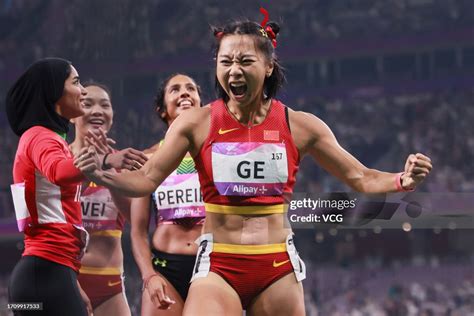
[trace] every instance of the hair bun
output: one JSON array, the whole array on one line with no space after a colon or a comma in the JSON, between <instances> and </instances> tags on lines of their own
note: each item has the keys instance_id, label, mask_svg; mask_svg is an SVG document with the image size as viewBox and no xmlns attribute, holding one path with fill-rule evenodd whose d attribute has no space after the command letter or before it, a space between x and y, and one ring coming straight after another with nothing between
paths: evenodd
<instances>
[{"instance_id":1,"label":"hair bun","mask_svg":"<svg viewBox=\"0 0 474 316\"><path fill-rule=\"evenodd\" d=\"M272 21L268 23L267 23L266 27L270 27L276 36L277 36L280 30L280 27L278 23L273 21Z\"/></svg>"}]
</instances>

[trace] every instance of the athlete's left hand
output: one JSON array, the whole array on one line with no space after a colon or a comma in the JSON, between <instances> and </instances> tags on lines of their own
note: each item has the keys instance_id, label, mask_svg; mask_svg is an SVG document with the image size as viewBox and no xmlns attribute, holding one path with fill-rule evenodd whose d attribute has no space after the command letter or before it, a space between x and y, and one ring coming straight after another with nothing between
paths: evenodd
<instances>
[{"instance_id":1,"label":"athlete's left hand","mask_svg":"<svg viewBox=\"0 0 474 316\"><path fill-rule=\"evenodd\" d=\"M105 131L101 128L100 128L96 130L88 130L88 134L85 138L86 144L89 144L95 147L96 151L100 154L103 155L114 152L114 150L112 146L116 144L116 142L112 139L108 137Z\"/></svg>"},{"instance_id":2,"label":"athlete's left hand","mask_svg":"<svg viewBox=\"0 0 474 316\"><path fill-rule=\"evenodd\" d=\"M170 298L167 293L167 285L165 280L160 274L156 274L150 277L145 287L149 295L152 302L157 309L164 310L170 309L172 305L176 302Z\"/></svg>"},{"instance_id":3,"label":"athlete's left hand","mask_svg":"<svg viewBox=\"0 0 474 316\"><path fill-rule=\"evenodd\" d=\"M87 174L88 173L92 173L97 170L101 170L101 160L103 157L99 156L93 146L88 146L83 148L77 153L75 157L74 162L75 167L79 169L83 173Z\"/></svg>"},{"instance_id":4,"label":"athlete's left hand","mask_svg":"<svg viewBox=\"0 0 474 316\"><path fill-rule=\"evenodd\" d=\"M401 184L403 189L410 190L415 189L426 177L432 169L432 164L430 158L420 153L415 154L410 154L406 161L404 173L401 178Z\"/></svg>"}]
</instances>

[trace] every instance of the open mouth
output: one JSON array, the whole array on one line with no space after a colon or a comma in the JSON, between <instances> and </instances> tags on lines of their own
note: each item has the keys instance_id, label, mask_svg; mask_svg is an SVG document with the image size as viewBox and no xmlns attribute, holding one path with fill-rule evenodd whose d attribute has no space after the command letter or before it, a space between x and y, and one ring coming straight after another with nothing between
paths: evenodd
<instances>
[{"instance_id":1,"label":"open mouth","mask_svg":"<svg viewBox=\"0 0 474 316\"><path fill-rule=\"evenodd\" d=\"M245 94L247 90L247 85L244 83L230 83L230 85L229 86L232 93L235 97L243 97Z\"/></svg>"},{"instance_id":2,"label":"open mouth","mask_svg":"<svg viewBox=\"0 0 474 316\"><path fill-rule=\"evenodd\" d=\"M181 101L176 104L183 109L187 109L192 107L193 105L193 103L189 100L186 99Z\"/></svg>"},{"instance_id":3,"label":"open mouth","mask_svg":"<svg viewBox=\"0 0 474 316\"><path fill-rule=\"evenodd\" d=\"M90 121L89 119L89 124L96 128L102 127L104 125L105 121L101 119L91 119Z\"/></svg>"}]
</instances>

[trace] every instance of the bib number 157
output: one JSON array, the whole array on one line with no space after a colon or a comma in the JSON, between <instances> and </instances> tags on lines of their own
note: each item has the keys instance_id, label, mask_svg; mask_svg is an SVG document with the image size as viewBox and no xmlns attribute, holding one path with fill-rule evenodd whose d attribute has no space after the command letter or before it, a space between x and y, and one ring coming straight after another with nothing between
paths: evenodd
<instances>
[{"instance_id":1,"label":"bib number 157","mask_svg":"<svg viewBox=\"0 0 474 316\"><path fill-rule=\"evenodd\" d=\"M271 153L271 158L272 156L271 160L282 160L283 158L283 153L279 152L281 153Z\"/></svg>"}]
</instances>

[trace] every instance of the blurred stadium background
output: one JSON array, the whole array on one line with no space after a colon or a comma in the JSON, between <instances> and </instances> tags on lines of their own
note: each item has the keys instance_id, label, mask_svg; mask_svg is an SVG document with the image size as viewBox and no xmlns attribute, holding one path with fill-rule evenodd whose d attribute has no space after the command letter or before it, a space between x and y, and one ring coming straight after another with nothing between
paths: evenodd
<instances>
[{"instance_id":1,"label":"blurred stadium background","mask_svg":"<svg viewBox=\"0 0 474 316\"><path fill-rule=\"evenodd\" d=\"M6 91L21 72L34 61L42 57L57 56L71 60L78 70L83 81L92 78L110 85L116 117L112 135L121 147L148 148L163 136L164 126L152 112L152 102L159 82L171 73L184 72L194 77L204 90L204 102L213 100L214 71L210 25L221 24L231 19L243 17L260 22L259 6L264 6L281 26L277 52L287 70L288 83L279 97L290 107L316 114L329 125L342 145L368 166L394 172L402 170L406 156L413 152L424 152L432 158L435 168L419 191L434 193L474 192L474 0L303 0L281 1L101 0L0 0L0 8L0 138L0 314L5 313L9 273L22 253L22 238L16 231L9 188L17 137L10 131L3 108ZM308 277L305 282L307 315L474 315L474 225L471 211L465 220L472 222L471 229L457 229L455 224L425 229L338 229L334 227L296 230L296 243L308 267ZM302 163L296 191L312 193L349 190L306 158ZM134 316L139 314L141 281L130 250L130 241L125 233L125 266L127 293Z\"/></svg>"}]
</instances>

